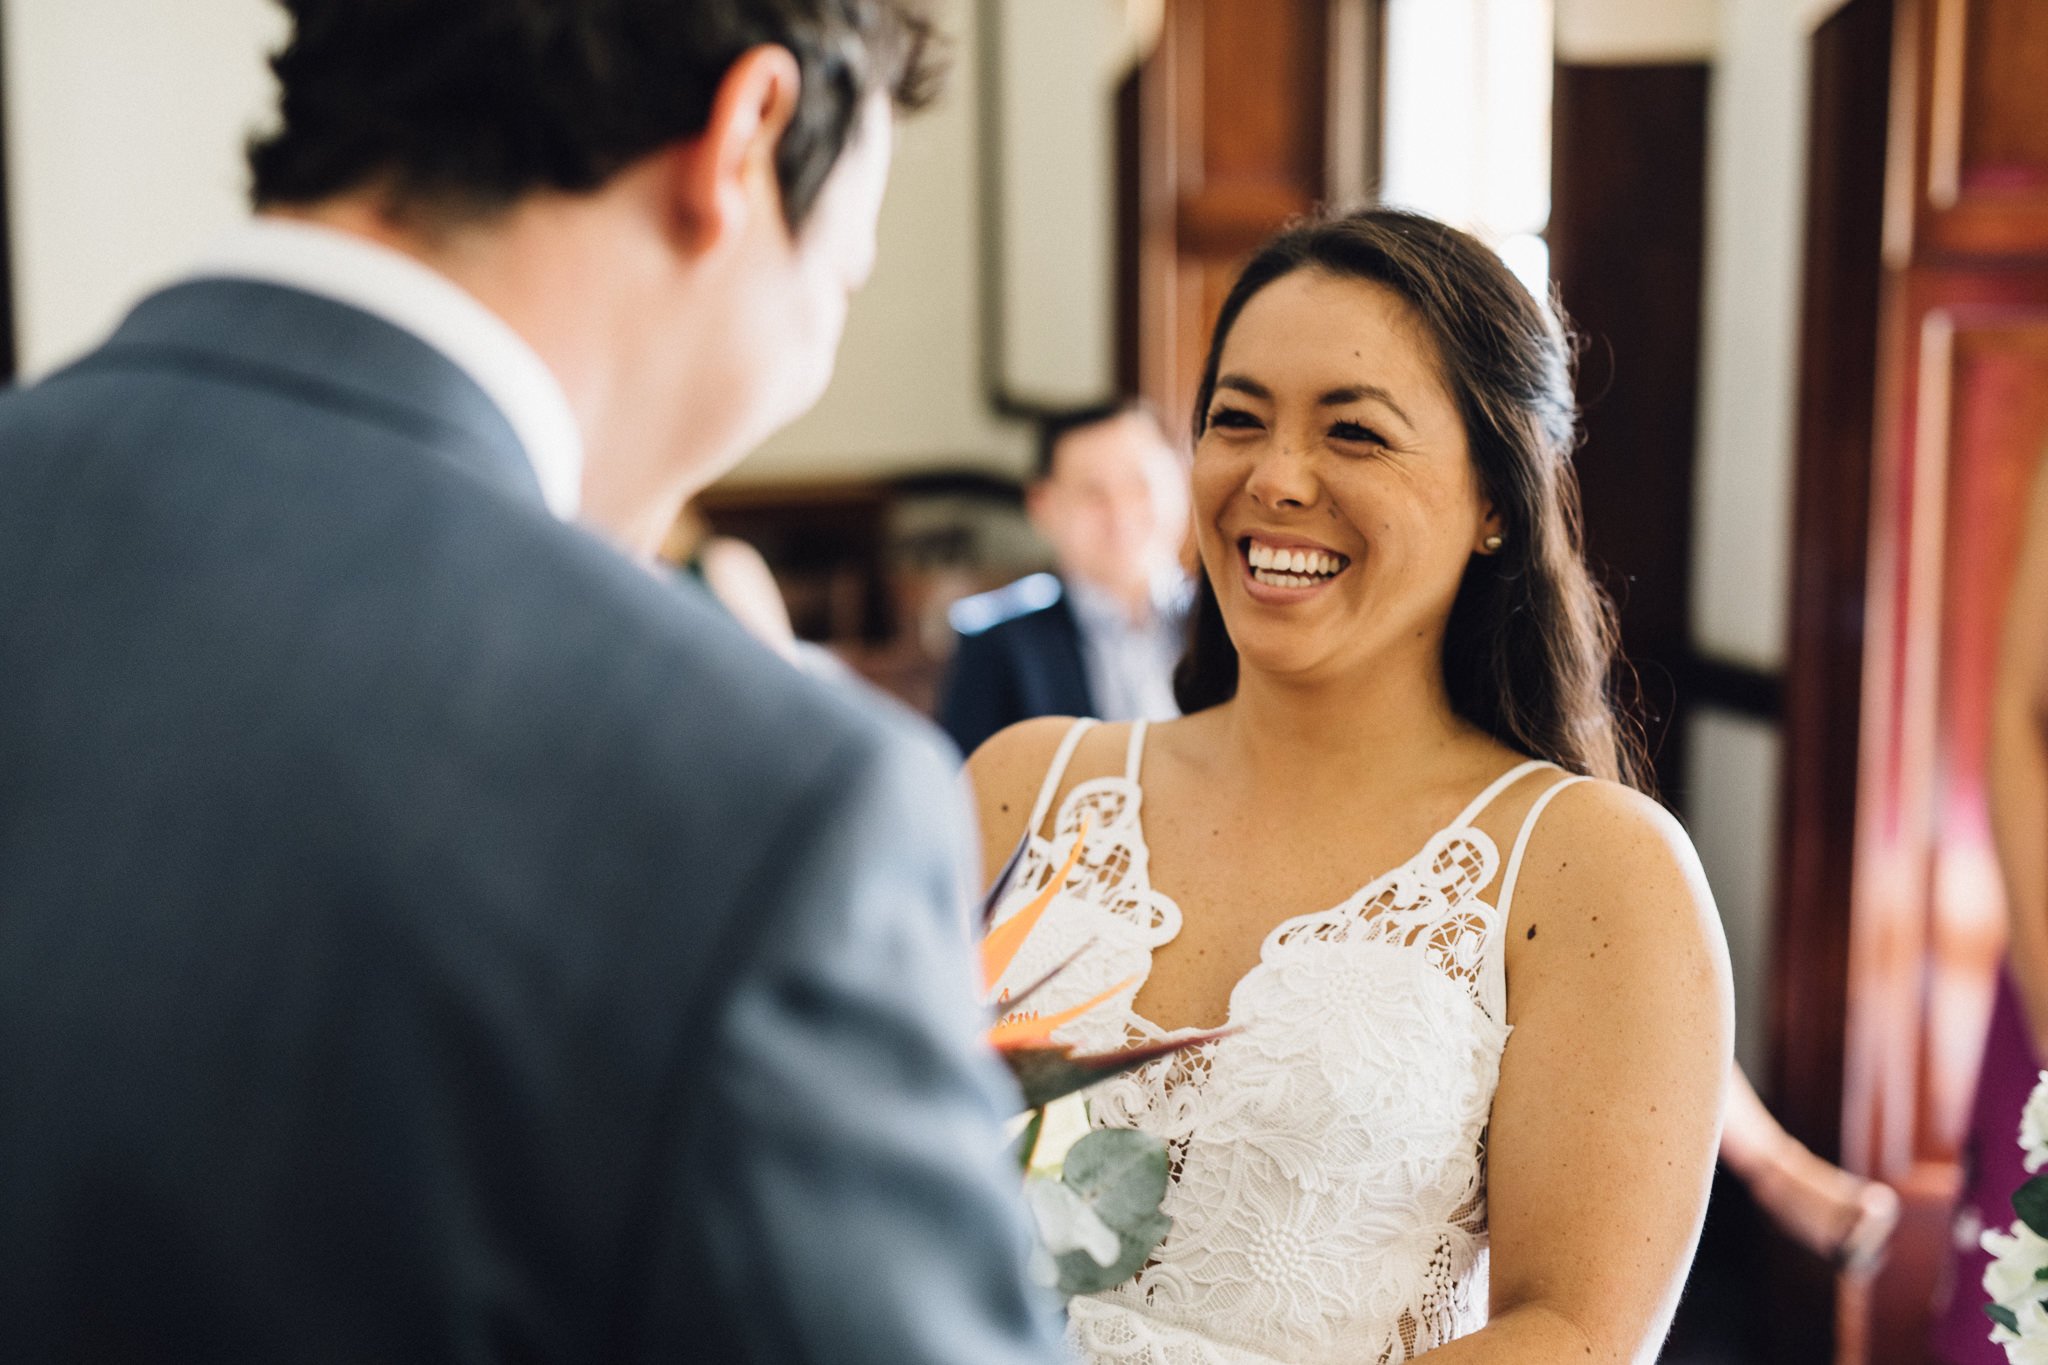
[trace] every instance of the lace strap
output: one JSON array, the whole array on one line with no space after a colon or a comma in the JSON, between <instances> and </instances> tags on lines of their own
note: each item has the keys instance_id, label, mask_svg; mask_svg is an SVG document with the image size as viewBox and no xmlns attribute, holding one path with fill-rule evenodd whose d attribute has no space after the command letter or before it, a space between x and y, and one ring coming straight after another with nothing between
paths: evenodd
<instances>
[{"instance_id":1,"label":"lace strap","mask_svg":"<svg viewBox=\"0 0 2048 1365\"><path fill-rule=\"evenodd\" d=\"M1539 819L1550 802L1565 789L1590 780L1584 776L1570 775L1548 787L1532 804L1519 830L1510 855L1497 905L1498 928L1489 952L1484 984L1487 1010L1498 1020L1505 1022L1506 990L1504 955L1513 897L1526 851Z\"/></svg>"},{"instance_id":2,"label":"lace strap","mask_svg":"<svg viewBox=\"0 0 2048 1365\"><path fill-rule=\"evenodd\" d=\"M1143 757L1143 748L1147 731L1148 722L1142 719L1132 722L1128 746L1125 779L1136 786L1139 780Z\"/></svg>"},{"instance_id":3,"label":"lace strap","mask_svg":"<svg viewBox=\"0 0 2048 1365\"><path fill-rule=\"evenodd\" d=\"M1051 762L1026 829L1028 834L1036 835L1042 826L1066 770L1079 743L1086 732L1096 724L1095 720L1083 717L1076 720L1066 733Z\"/></svg>"},{"instance_id":4,"label":"lace strap","mask_svg":"<svg viewBox=\"0 0 2048 1365\"><path fill-rule=\"evenodd\" d=\"M1477 796L1456 818L1448 828L1457 829L1468 827L1492 802L1522 777L1540 769L1554 767L1551 763L1540 760L1529 760L1505 772Z\"/></svg>"}]
</instances>

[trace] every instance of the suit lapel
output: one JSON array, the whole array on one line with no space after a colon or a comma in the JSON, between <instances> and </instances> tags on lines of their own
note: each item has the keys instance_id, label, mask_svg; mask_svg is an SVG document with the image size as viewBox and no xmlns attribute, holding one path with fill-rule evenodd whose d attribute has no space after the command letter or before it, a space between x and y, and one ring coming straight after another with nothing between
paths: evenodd
<instances>
[{"instance_id":1,"label":"suit lapel","mask_svg":"<svg viewBox=\"0 0 2048 1365\"><path fill-rule=\"evenodd\" d=\"M1062 585L1061 595L1044 612L1046 644L1043 657L1062 712L1079 716L1098 716L1098 704L1089 681L1079 624Z\"/></svg>"}]
</instances>

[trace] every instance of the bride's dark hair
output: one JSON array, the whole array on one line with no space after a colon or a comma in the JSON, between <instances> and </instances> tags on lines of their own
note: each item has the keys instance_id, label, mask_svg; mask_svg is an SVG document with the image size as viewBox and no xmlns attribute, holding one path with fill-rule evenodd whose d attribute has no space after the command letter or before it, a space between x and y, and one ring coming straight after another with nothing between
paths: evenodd
<instances>
[{"instance_id":1,"label":"bride's dark hair","mask_svg":"<svg viewBox=\"0 0 2048 1365\"><path fill-rule=\"evenodd\" d=\"M1613 608L1584 565L1577 481L1570 462L1577 436L1570 341L1556 313L1538 303L1494 253L1463 232L1413 212L1375 209L1302 223L1271 239L1244 268L1220 309L1199 386L1191 428L1198 440L1204 432L1224 343L1247 301L1272 282L1303 268L1378 283L1401 295L1424 325L1461 414L1479 484L1502 518L1500 552L1470 559L1449 617L1441 662L1455 712L1509 746L1581 774L1616 779L1647 790L1650 775L1637 726L1624 718L1613 691L1618 639ZM1205 571L1192 615L1190 647L1174 678L1181 709L1191 713L1226 701L1236 692L1239 661Z\"/></svg>"}]
</instances>

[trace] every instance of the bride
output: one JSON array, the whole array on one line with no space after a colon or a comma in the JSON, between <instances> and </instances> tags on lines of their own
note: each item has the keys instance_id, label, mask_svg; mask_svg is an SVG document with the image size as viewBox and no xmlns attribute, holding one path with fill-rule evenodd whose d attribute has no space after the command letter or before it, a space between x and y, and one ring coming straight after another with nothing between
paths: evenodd
<instances>
[{"instance_id":1,"label":"bride","mask_svg":"<svg viewBox=\"0 0 2048 1365\"><path fill-rule=\"evenodd\" d=\"M1086 828L1076 867L1001 984L1015 990L1076 959L1032 1007L1049 1012L1122 988L1055 1036L1088 1050L1228 1026L1228 1034L1090 1091L1092 1123L1145 1128L1169 1143L1173 1231L1134 1282L1071 1303L1071 1333L1088 1359L1178 1365L1266 1362L1591 1362L1653 1359L1690 1262L1711 1176L1733 1026L1724 945L1695 855L1679 825L1634 786L1640 772L1606 696L1613 626L1578 546L1567 345L1557 324L1489 252L1464 234L1412 214L1378 210L1290 229L1254 257L1223 304L1199 388L1192 484L1203 575L1191 651L1177 680L1186 718L1145 727L1038 719L999 733L970 762L991 864L1032 832L1019 901L1051 877Z\"/></svg>"}]
</instances>

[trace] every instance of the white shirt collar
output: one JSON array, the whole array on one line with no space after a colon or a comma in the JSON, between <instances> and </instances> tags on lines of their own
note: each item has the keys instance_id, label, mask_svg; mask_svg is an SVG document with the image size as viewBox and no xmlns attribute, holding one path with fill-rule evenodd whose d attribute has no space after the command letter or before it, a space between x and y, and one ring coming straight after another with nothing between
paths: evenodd
<instances>
[{"instance_id":1,"label":"white shirt collar","mask_svg":"<svg viewBox=\"0 0 2048 1365\"><path fill-rule=\"evenodd\" d=\"M1152 576L1151 593L1152 616L1145 622L1133 623L1127 602L1076 575L1063 578L1075 614L1092 627L1128 631L1161 629L1177 632L1192 598L1193 583L1176 564L1160 567Z\"/></svg>"},{"instance_id":2,"label":"white shirt collar","mask_svg":"<svg viewBox=\"0 0 2048 1365\"><path fill-rule=\"evenodd\" d=\"M226 235L201 260L194 277L246 279L287 286L355 307L402 329L435 348L472 378L506 417L532 465L549 510L560 519L571 519L579 509L584 455L581 430L561 384L530 345L511 326L452 280L413 258L353 234L313 224L258 215Z\"/></svg>"}]
</instances>

